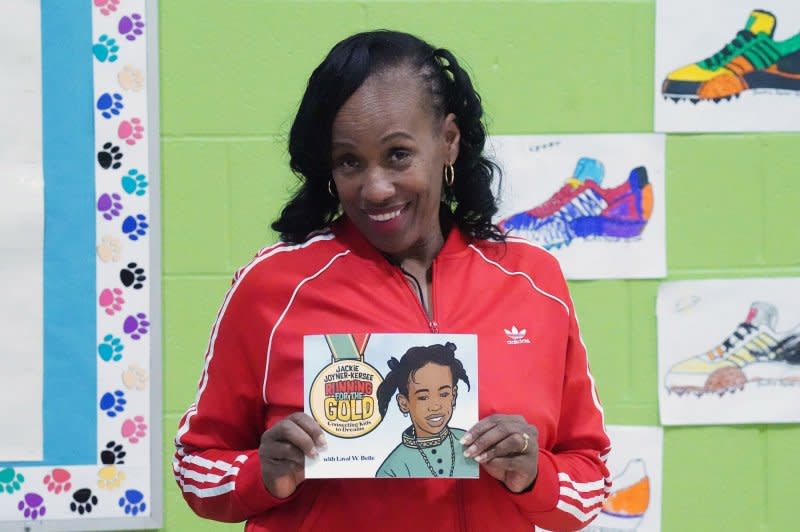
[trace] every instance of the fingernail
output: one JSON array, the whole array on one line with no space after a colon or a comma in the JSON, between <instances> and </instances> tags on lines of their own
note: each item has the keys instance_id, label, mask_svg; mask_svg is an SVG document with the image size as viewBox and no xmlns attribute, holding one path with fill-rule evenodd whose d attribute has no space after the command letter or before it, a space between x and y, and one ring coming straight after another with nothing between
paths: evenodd
<instances>
[{"instance_id":1,"label":"fingernail","mask_svg":"<svg viewBox=\"0 0 800 532\"><path fill-rule=\"evenodd\" d=\"M480 463L486 459L486 454L484 453L474 458L475 461L479 463Z\"/></svg>"},{"instance_id":2,"label":"fingernail","mask_svg":"<svg viewBox=\"0 0 800 532\"><path fill-rule=\"evenodd\" d=\"M471 441L471 435L468 433L467 433L460 439L460 443L463 445L468 445Z\"/></svg>"},{"instance_id":3,"label":"fingernail","mask_svg":"<svg viewBox=\"0 0 800 532\"><path fill-rule=\"evenodd\" d=\"M310 457L315 459L319 456L317 451L316 449L312 449L310 452Z\"/></svg>"},{"instance_id":4,"label":"fingernail","mask_svg":"<svg viewBox=\"0 0 800 532\"><path fill-rule=\"evenodd\" d=\"M316 446L322 450L326 450L327 448L327 443L326 439L324 435L320 435L317 439Z\"/></svg>"}]
</instances>

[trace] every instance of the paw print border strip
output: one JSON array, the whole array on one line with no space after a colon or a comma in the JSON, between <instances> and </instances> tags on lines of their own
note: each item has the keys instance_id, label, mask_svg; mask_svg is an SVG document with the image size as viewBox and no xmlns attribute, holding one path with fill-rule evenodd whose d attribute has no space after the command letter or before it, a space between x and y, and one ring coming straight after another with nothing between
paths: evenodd
<instances>
[{"instance_id":1,"label":"paw print border strip","mask_svg":"<svg viewBox=\"0 0 800 532\"><path fill-rule=\"evenodd\" d=\"M88 245L84 265L94 263L94 291L83 295L93 308L88 327L94 331L93 349L79 351L92 358L97 382L84 382L84 376L59 376L59 386L75 386L95 391L90 410L68 405L71 414L92 420L86 459L64 464L62 459L48 459L48 438L76 438L67 431L55 434L44 425L44 459L38 462L0 462L0 529L75 530L112 530L157 529L163 527L163 504L160 318L160 237L157 0L84 0L80 2L41 2L42 54L56 52L61 64L85 64L85 70L69 70L57 76L43 67L43 89L47 89L47 75L61 79L83 78L82 98L92 102L80 116L88 132L80 137L86 147L83 176L93 168L93 196L87 193L85 203L73 203L73 208L92 209L84 212L94 233L94 246ZM49 100L57 90L43 91L43 110L58 104ZM69 320L82 319L77 316L59 317L59 327L71 327ZM69 353L65 353L62 373L69 372ZM78 128L56 128L77 135ZM73 40L92 44L88 46L72 45ZM76 439L74 445L85 446Z\"/></svg>"},{"instance_id":2,"label":"paw print border strip","mask_svg":"<svg viewBox=\"0 0 800 532\"><path fill-rule=\"evenodd\" d=\"M105 457L94 466L93 477L75 488L89 488L92 493L85 502L73 501L78 511L69 513L72 518L115 518L116 528L124 528L133 520L147 521L153 527L161 526L161 448L160 332L160 237L158 183L159 162L156 0L92 0L95 145L97 149L95 164L97 263L97 295L106 294L105 300L98 299L97 326L97 455ZM124 460L118 458L109 463L108 442L115 448L124 446Z\"/></svg>"}]
</instances>

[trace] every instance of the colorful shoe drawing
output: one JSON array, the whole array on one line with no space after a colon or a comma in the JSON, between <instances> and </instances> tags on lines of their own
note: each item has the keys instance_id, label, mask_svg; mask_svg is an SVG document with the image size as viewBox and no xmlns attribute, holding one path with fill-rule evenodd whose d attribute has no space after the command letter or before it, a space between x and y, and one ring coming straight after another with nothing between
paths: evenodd
<instances>
[{"instance_id":1,"label":"colorful shoe drawing","mask_svg":"<svg viewBox=\"0 0 800 532\"><path fill-rule=\"evenodd\" d=\"M723 342L706 352L681 361L672 366L665 377L665 385L668 391L683 395L690 392L699 396L709 393L715 393L721 396L728 392L743 390L746 383L790 385L800 385L800 326L786 333L774 332L779 313L773 304L763 302L753 302L746 318Z\"/></svg>"},{"instance_id":2,"label":"colorful shoe drawing","mask_svg":"<svg viewBox=\"0 0 800 532\"><path fill-rule=\"evenodd\" d=\"M567 179L566 184L542 204L529 210L515 214L499 222L499 227L508 232L525 237L548 249L569 245L576 238L632 239L640 236L651 215L653 204L653 193L645 167L634 168L626 181L617 187L605 189L601 187L604 170L602 162L589 158L582 158L578 161L573 177Z\"/></svg>"},{"instance_id":3,"label":"colorful shoe drawing","mask_svg":"<svg viewBox=\"0 0 800 532\"><path fill-rule=\"evenodd\" d=\"M677 101L687 99L694 103L710 100L717 102L739 96L742 92L750 90L769 90L773 92L788 92L800 94L800 31L785 41L777 41L772 38L776 27L776 18L772 13L761 10L753 10L744 29L739 31L734 39L711 57L682 67L669 73L661 86L664 97Z\"/></svg>"},{"instance_id":4,"label":"colorful shoe drawing","mask_svg":"<svg viewBox=\"0 0 800 532\"><path fill-rule=\"evenodd\" d=\"M613 489L604 503L601 512L593 523L587 528L585 532L604 532L636 530L641 523L649 506L650 498L650 481L646 471L645 464L642 459L635 459L628 462L622 472L613 478Z\"/></svg>"}]
</instances>

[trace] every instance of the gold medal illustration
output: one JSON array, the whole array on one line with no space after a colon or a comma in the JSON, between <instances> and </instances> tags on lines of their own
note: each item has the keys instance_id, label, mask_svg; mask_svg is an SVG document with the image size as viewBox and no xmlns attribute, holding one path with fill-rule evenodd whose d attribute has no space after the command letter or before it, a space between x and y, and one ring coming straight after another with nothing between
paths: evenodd
<instances>
[{"instance_id":1,"label":"gold medal illustration","mask_svg":"<svg viewBox=\"0 0 800 532\"><path fill-rule=\"evenodd\" d=\"M332 435L343 438L356 438L369 433L379 425L382 419L377 407L377 389L383 380L381 374L363 359L370 334L332 334L325 336L331 355L331 362L320 371L314 379L309 392L309 403L312 415L324 431Z\"/></svg>"}]
</instances>

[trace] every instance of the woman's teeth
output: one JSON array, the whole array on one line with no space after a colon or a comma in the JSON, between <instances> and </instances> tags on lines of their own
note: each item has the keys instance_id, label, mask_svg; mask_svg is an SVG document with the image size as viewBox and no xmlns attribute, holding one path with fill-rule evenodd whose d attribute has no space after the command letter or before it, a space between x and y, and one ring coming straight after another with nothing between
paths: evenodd
<instances>
[{"instance_id":1,"label":"woman's teeth","mask_svg":"<svg viewBox=\"0 0 800 532\"><path fill-rule=\"evenodd\" d=\"M368 217L374 221L383 222L391 220L399 216L402 211L402 208L400 208L395 211L387 213L381 214L369 214Z\"/></svg>"}]
</instances>

